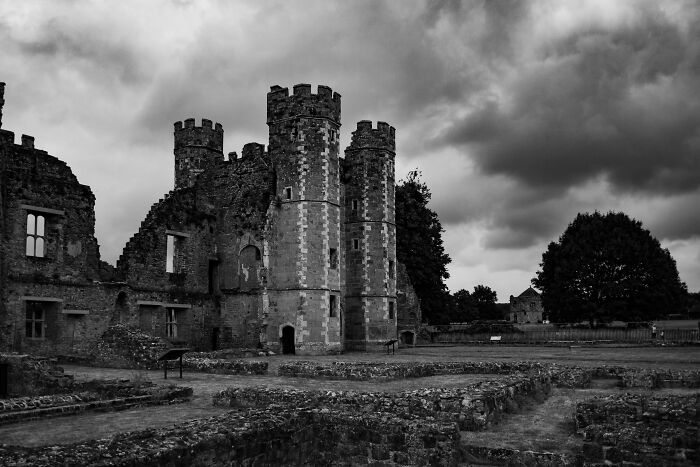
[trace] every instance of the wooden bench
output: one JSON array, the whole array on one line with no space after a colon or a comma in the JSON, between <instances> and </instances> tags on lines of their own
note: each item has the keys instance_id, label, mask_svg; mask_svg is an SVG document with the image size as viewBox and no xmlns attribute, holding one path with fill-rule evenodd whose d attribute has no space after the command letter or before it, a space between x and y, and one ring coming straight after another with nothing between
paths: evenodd
<instances>
[{"instance_id":1,"label":"wooden bench","mask_svg":"<svg viewBox=\"0 0 700 467\"><path fill-rule=\"evenodd\" d=\"M387 355L389 352L389 346L393 347L392 348L392 354L395 354L395 344L399 341L396 339L392 339L383 343L384 347L385 345L387 349Z\"/></svg>"},{"instance_id":2,"label":"wooden bench","mask_svg":"<svg viewBox=\"0 0 700 467\"><path fill-rule=\"evenodd\" d=\"M496 343L501 341L501 337L503 336L498 335L500 336L491 336L490 338L490 342L492 343Z\"/></svg>"}]
</instances>

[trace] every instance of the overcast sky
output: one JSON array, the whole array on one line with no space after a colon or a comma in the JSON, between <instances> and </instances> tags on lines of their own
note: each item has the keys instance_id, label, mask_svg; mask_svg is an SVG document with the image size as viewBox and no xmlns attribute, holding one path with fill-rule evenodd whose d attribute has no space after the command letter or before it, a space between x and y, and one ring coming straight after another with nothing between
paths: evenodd
<instances>
[{"instance_id":1,"label":"overcast sky","mask_svg":"<svg viewBox=\"0 0 700 467\"><path fill-rule=\"evenodd\" d=\"M445 247L451 258L449 288L453 291L483 283L498 291L499 302L528 288L548 243L557 239L578 212L621 210L642 222L675 257L682 278L693 292L700 289L700 2L645 0L439 1L165 1L0 1L0 81L7 82L3 129L36 136L36 146L66 161L83 184L90 185L96 196L96 231L103 258L113 264L151 205L173 187L172 123L180 119L206 117L223 124L225 131L224 152L239 151L247 141L267 142L265 98L270 85L325 84L342 94L341 148L346 147L357 120L385 120L397 128L397 179L417 167L433 193L432 206L443 223Z\"/></svg>"}]
</instances>

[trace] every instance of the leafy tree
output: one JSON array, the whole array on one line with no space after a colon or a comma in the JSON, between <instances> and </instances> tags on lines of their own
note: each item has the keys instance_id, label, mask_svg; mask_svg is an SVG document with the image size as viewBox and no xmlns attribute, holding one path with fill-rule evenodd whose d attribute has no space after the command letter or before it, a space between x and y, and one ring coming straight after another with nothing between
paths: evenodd
<instances>
[{"instance_id":1,"label":"leafy tree","mask_svg":"<svg viewBox=\"0 0 700 467\"><path fill-rule=\"evenodd\" d=\"M455 303L456 312L453 320L462 322L471 321L479 319L484 320L491 320L502 319L503 314L497 303L497 294L490 287L482 285L476 285L472 293L462 289L456 292L453 296Z\"/></svg>"},{"instance_id":2,"label":"leafy tree","mask_svg":"<svg viewBox=\"0 0 700 467\"><path fill-rule=\"evenodd\" d=\"M473 321L479 319L479 311L475 304L472 296L468 290L462 289L454 293L453 296L455 308L455 312L452 321L463 322Z\"/></svg>"},{"instance_id":3,"label":"leafy tree","mask_svg":"<svg viewBox=\"0 0 700 467\"><path fill-rule=\"evenodd\" d=\"M396 189L397 259L406 266L407 273L420 300L424 320L433 324L450 322L452 299L443 281L449 277L446 267L452 259L445 253L441 236L444 231L436 213L428 207L431 194L426 184L421 181L419 172L415 170L408 173L406 180L402 180Z\"/></svg>"},{"instance_id":4,"label":"leafy tree","mask_svg":"<svg viewBox=\"0 0 700 467\"><path fill-rule=\"evenodd\" d=\"M550 243L542 258L541 268L532 281L533 285L541 290L543 306L554 322L576 322L587 320L593 325L595 321L606 322L615 319L626 321L644 321L654 319L677 311L684 305L687 291L685 284L680 281L676 265L668 250L661 248L660 244L640 222L632 219L623 213L611 212L605 215L596 212L579 214L567 228L558 241Z\"/></svg>"}]
</instances>

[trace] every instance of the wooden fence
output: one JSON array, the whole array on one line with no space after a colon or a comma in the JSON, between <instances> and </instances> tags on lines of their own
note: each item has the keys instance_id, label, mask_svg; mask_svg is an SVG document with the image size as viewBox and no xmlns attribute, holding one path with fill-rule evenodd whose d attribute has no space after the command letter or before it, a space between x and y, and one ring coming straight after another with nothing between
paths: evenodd
<instances>
[{"instance_id":1,"label":"wooden fence","mask_svg":"<svg viewBox=\"0 0 700 467\"><path fill-rule=\"evenodd\" d=\"M700 331L696 329L663 329L663 338L661 334L661 330L657 330L656 339L652 338L652 334L650 329L605 328L601 329L549 329L543 330L529 330L521 333L505 334L491 333L469 334L459 329L450 330L442 329L431 332L431 339L433 343L490 343L492 335L501 335L500 344L570 343L654 343L687 343L700 341Z\"/></svg>"}]
</instances>

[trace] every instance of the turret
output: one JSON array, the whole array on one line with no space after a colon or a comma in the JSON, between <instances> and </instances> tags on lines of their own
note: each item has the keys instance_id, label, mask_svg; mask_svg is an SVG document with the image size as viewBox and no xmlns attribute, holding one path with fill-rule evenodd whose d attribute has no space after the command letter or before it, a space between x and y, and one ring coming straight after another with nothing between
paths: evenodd
<instances>
[{"instance_id":1,"label":"turret","mask_svg":"<svg viewBox=\"0 0 700 467\"><path fill-rule=\"evenodd\" d=\"M384 122L377 122L377 128L373 129L371 121L364 120L357 123L357 129L353 132L350 146L346 148L346 152L361 149L379 149L395 153L395 128Z\"/></svg>"},{"instance_id":2,"label":"turret","mask_svg":"<svg viewBox=\"0 0 700 467\"><path fill-rule=\"evenodd\" d=\"M3 113L2 113L4 105L4 96L5 84L4 82L0 82L0 128L2 128L2 117Z\"/></svg>"},{"instance_id":3,"label":"turret","mask_svg":"<svg viewBox=\"0 0 700 467\"><path fill-rule=\"evenodd\" d=\"M219 161L223 161L223 129L221 123L216 123L212 128L212 120L202 119L202 126L195 126L195 119L189 118L183 122L179 121L174 124L175 185L175 189L193 186L198 175L214 165Z\"/></svg>"},{"instance_id":4,"label":"turret","mask_svg":"<svg viewBox=\"0 0 700 467\"><path fill-rule=\"evenodd\" d=\"M346 148L345 167L345 224L347 276L346 283L346 347L364 349L369 344L377 344L396 337L396 249L394 160L395 156L395 129L384 122L378 122L375 129L370 121L360 121L352 135L351 144Z\"/></svg>"},{"instance_id":5,"label":"turret","mask_svg":"<svg viewBox=\"0 0 700 467\"><path fill-rule=\"evenodd\" d=\"M291 118L303 116L325 118L333 121L339 125L340 121L341 97L337 92L333 92L328 86L319 85L317 94L312 94L310 84L298 84L293 87L293 93L290 97L288 88L283 88L279 86L272 86L270 91L267 95L267 121L268 125L274 122Z\"/></svg>"}]
</instances>

